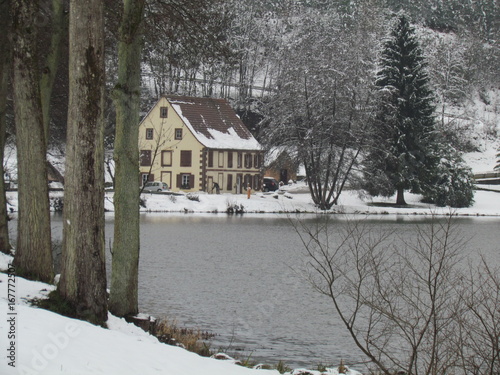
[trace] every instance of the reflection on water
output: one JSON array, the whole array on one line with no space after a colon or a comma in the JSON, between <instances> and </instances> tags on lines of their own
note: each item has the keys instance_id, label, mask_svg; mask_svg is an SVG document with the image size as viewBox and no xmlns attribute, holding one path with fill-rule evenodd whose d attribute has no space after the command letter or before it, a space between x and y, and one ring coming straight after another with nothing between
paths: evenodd
<instances>
[{"instance_id":1,"label":"reflection on water","mask_svg":"<svg viewBox=\"0 0 500 375\"><path fill-rule=\"evenodd\" d=\"M320 363L337 365L342 359L351 365L361 358L357 349L334 313L332 306L327 298L313 291L300 272L304 259L303 250L297 234L286 217L270 214L235 216L207 214L141 214L140 303L141 311L157 317L167 317L177 320L179 324L210 331L218 334L211 345L214 350L240 351L242 356L251 356L252 360L274 364L281 360L292 366L314 366ZM473 254L483 251L491 262L500 266L499 234L500 220L496 218L458 218L461 233L470 240L467 250ZM411 241L417 225L424 225L430 220L421 216L388 215L368 218L366 223L380 229L393 231L399 236ZM60 238L62 231L62 216L53 215L52 225L54 238ZM111 244L113 229L113 216L107 213L106 220L107 248ZM341 216L334 216L332 226L339 225L345 218ZM315 216L302 216L303 220L314 222ZM108 269L110 273L110 254L107 249Z\"/></svg>"}]
</instances>

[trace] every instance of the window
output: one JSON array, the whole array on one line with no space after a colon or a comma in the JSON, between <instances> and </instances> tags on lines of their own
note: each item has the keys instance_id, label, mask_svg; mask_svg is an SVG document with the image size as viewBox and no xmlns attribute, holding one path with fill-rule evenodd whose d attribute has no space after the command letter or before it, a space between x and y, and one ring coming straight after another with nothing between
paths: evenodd
<instances>
[{"instance_id":1,"label":"window","mask_svg":"<svg viewBox=\"0 0 500 375\"><path fill-rule=\"evenodd\" d=\"M154 179L154 175L152 174L145 173L141 173L141 186L145 185L145 183L149 181L153 181Z\"/></svg>"},{"instance_id":2,"label":"window","mask_svg":"<svg viewBox=\"0 0 500 375\"><path fill-rule=\"evenodd\" d=\"M258 153L257 152L254 156L254 168L260 168L261 166L261 155Z\"/></svg>"},{"instance_id":3,"label":"window","mask_svg":"<svg viewBox=\"0 0 500 375\"><path fill-rule=\"evenodd\" d=\"M222 168L224 165L224 153L223 151L219 151L218 154L218 164L219 168Z\"/></svg>"},{"instance_id":4,"label":"window","mask_svg":"<svg viewBox=\"0 0 500 375\"><path fill-rule=\"evenodd\" d=\"M161 154L161 165L164 166L172 166L172 151L168 150L163 150Z\"/></svg>"},{"instance_id":5,"label":"window","mask_svg":"<svg viewBox=\"0 0 500 375\"><path fill-rule=\"evenodd\" d=\"M154 133L154 129L152 128L147 128L146 131L146 139L148 140L152 140L153 138Z\"/></svg>"},{"instance_id":6,"label":"window","mask_svg":"<svg viewBox=\"0 0 500 375\"><path fill-rule=\"evenodd\" d=\"M233 176L234 175L231 174L227 175L227 189L228 191L232 191L233 189Z\"/></svg>"},{"instance_id":7,"label":"window","mask_svg":"<svg viewBox=\"0 0 500 375\"><path fill-rule=\"evenodd\" d=\"M245 154L245 168L252 168L252 154Z\"/></svg>"},{"instance_id":8,"label":"window","mask_svg":"<svg viewBox=\"0 0 500 375\"><path fill-rule=\"evenodd\" d=\"M184 174L178 174L177 177L177 187L183 189L190 189L194 187L194 175L186 173Z\"/></svg>"},{"instance_id":9,"label":"window","mask_svg":"<svg viewBox=\"0 0 500 375\"><path fill-rule=\"evenodd\" d=\"M242 153L239 152L237 155L237 168L242 168Z\"/></svg>"},{"instance_id":10,"label":"window","mask_svg":"<svg viewBox=\"0 0 500 375\"><path fill-rule=\"evenodd\" d=\"M182 140L183 135L182 128L176 128L175 131L175 139L178 140Z\"/></svg>"},{"instance_id":11,"label":"window","mask_svg":"<svg viewBox=\"0 0 500 375\"><path fill-rule=\"evenodd\" d=\"M168 107L160 107L160 118L167 118L168 116Z\"/></svg>"},{"instance_id":12,"label":"window","mask_svg":"<svg viewBox=\"0 0 500 375\"><path fill-rule=\"evenodd\" d=\"M141 150L140 153L140 166L151 166L151 150Z\"/></svg>"},{"instance_id":13,"label":"window","mask_svg":"<svg viewBox=\"0 0 500 375\"><path fill-rule=\"evenodd\" d=\"M233 168L233 153L230 151L228 151L228 163L227 167L229 168Z\"/></svg>"},{"instance_id":14,"label":"window","mask_svg":"<svg viewBox=\"0 0 500 375\"><path fill-rule=\"evenodd\" d=\"M180 166L183 167L191 167L192 151L188 150L183 150L181 151L181 155Z\"/></svg>"},{"instance_id":15,"label":"window","mask_svg":"<svg viewBox=\"0 0 500 375\"><path fill-rule=\"evenodd\" d=\"M254 190L261 190L259 189L260 183L260 175L256 174L258 175L254 175L254 177L253 186Z\"/></svg>"}]
</instances>

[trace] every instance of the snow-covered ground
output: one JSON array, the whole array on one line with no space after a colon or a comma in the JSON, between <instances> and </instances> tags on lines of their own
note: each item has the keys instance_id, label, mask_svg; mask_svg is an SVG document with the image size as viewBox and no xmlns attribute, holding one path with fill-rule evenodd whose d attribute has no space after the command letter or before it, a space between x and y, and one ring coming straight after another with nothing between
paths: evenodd
<instances>
[{"instance_id":1,"label":"snow-covered ground","mask_svg":"<svg viewBox=\"0 0 500 375\"><path fill-rule=\"evenodd\" d=\"M84 374L101 375L145 375L156 374L179 375L253 375L280 374L275 370L250 369L236 365L230 360L220 360L202 357L181 348L164 344L135 326L109 314L107 330L83 321L67 318L48 311L30 306L29 299L42 298L55 288L53 285L30 281L17 277L13 283L7 273L0 273L0 310L2 314L0 321L1 348L0 371L1 375L20 374L45 375L64 374L79 375ZM0 253L0 270L7 270L12 257ZM337 369L329 369L327 374L338 374ZM347 374L352 375L360 374L351 369ZM300 370L294 370L293 374L298 374ZM320 374L316 370L310 374ZM9 297L15 299L9 303Z\"/></svg>"}]
</instances>

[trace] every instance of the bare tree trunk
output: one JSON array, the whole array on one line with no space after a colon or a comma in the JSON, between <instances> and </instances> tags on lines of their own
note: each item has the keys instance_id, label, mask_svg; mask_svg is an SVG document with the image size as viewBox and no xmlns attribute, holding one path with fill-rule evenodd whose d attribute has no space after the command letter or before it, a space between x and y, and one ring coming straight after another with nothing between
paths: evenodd
<instances>
[{"instance_id":1,"label":"bare tree trunk","mask_svg":"<svg viewBox=\"0 0 500 375\"><path fill-rule=\"evenodd\" d=\"M45 137L48 143L49 126L50 122L50 104L53 86L60 58L61 43L65 28L64 25L64 11L63 0L52 0L52 17L51 22L52 26L51 41L48 54L42 71L42 75L40 81L41 100L43 113L43 118Z\"/></svg>"},{"instance_id":2,"label":"bare tree trunk","mask_svg":"<svg viewBox=\"0 0 500 375\"><path fill-rule=\"evenodd\" d=\"M406 205L406 203L404 197L404 188L398 186L397 191L396 205L402 205L400 206Z\"/></svg>"},{"instance_id":3,"label":"bare tree trunk","mask_svg":"<svg viewBox=\"0 0 500 375\"><path fill-rule=\"evenodd\" d=\"M36 3L28 0L11 1L12 22L13 26L14 101L16 128L18 171L18 189L19 213L16 255L14 262L19 274L51 283L53 277L50 223L46 161L46 141L43 128L43 121L39 87L37 55L36 26L34 22L38 9Z\"/></svg>"},{"instance_id":4,"label":"bare tree trunk","mask_svg":"<svg viewBox=\"0 0 500 375\"><path fill-rule=\"evenodd\" d=\"M103 4L101 0L91 0L87 1L71 0L69 35L70 48L69 67L69 102L65 192L62 268L59 291L63 298L72 304L78 316L91 322L100 324L107 320L106 272L105 267L104 210L104 88L105 81Z\"/></svg>"},{"instance_id":5,"label":"bare tree trunk","mask_svg":"<svg viewBox=\"0 0 500 375\"><path fill-rule=\"evenodd\" d=\"M0 252L9 253L11 248L10 245L8 229L8 220L6 206L5 185L3 167L4 148L6 137L6 109L11 58L11 47L8 38L10 25L9 8L9 1L0 2L0 92L0 166L2 166L0 176Z\"/></svg>"},{"instance_id":6,"label":"bare tree trunk","mask_svg":"<svg viewBox=\"0 0 500 375\"><path fill-rule=\"evenodd\" d=\"M120 40L118 50L118 81L114 91L114 100L116 108L116 130L114 155L115 163L115 192L114 197L115 215L111 289L109 305L110 311L117 316L134 315L138 313L138 270L140 245L139 236L139 161L138 130L140 103L140 91L142 36L141 28L144 8L144 0L124 0L124 7L120 30Z\"/></svg>"}]
</instances>

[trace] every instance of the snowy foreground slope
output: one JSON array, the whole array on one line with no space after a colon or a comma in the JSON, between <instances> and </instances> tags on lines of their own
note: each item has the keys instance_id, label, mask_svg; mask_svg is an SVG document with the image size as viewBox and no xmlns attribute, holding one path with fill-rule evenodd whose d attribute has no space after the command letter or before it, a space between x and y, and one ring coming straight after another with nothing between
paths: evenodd
<instances>
[{"instance_id":1,"label":"snowy foreground slope","mask_svg":"<svg viewBox=\"0 0 500 375\"><path fill-rule=\"evenodd\" d=\"M201 357L186 350L161 343L154 337L122 319L109 315L108 323L109 329L101 328L85 322L64 317L45 310L29 306L27 299L46 296L55 286L37 282L33 282L17 277L15 282L16 300L15 310L16 328L15 356L9 359L9 334L7 290L7 273L0 273L0 287L2 291L0 299L0 309L3 315L0 321L0 339L2 354L0 360L0 375L23 374L117 375L142 375L157 374L180 375L253 375L280 374L275 370L258 370L241 367L230 362ZM12 258L0 253L0 270L5 270ZM15 368L8 365L15 358ZM337 370L331 369L328 374L337 374ZM352 370L347 373L352 375L359 374Z\"/></svg>"}]
</instances>

